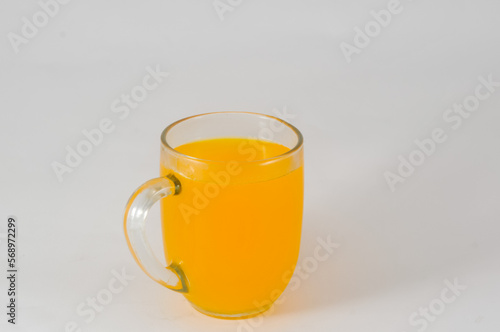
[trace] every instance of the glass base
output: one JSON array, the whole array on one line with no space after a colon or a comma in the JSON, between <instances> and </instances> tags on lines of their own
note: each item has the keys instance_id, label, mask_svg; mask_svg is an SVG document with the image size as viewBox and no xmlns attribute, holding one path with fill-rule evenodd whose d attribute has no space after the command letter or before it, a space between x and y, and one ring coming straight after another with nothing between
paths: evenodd
<instances>
[{"instance_id":1,"label":"glass base","mask_svg":"<svg viewBox=\"0 0 500 332\"><path fill-rule=\"evenodd\" d=\"M241 313L233 314L225 314L210 312L200 308L195 305L191 303L190 303L192 307L201 313L211 317L222 319L233 320L241 319L245 319L253 317L265 312L266 311L273 305L271 303L271 305L260 308L253 311Z\"/></svg>"}]
</instances>

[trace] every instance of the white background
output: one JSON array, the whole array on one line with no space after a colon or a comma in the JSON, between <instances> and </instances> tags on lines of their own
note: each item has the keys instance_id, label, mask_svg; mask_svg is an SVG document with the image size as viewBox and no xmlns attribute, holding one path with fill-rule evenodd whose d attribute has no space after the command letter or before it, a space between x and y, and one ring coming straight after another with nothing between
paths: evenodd
<instances>
[{"instance_id":1,"label":"white background","mask_svg":"<svg viewBox=\"0 0 500 332\"><path fill-rule=\"evenodd\" d=\"M387 1L290 1L243 1L220 19L211 1L120 1L74 0L65 6L16 53L7 36L12 32L20 35L24 17L31 18L40 8L36 1L3 1L0 5L0 234L5 232L9 214L18 218L19 237L18 324L14 327L6 323L6 239L0 245L0 331L64 331L67 323L73 321L84 331L360 331L407 332L419 330L408 321L413 312L437 302L448 278L468 287L427 326L426 331L499 331L500 287L500 220L499 87L456 131L443 118L443 112L474 93L480 75L500 82L500 2L493 0L402 0L402 13L393 16L390 24L348 63L340 47L341 42L353 43L355 26L362 28L371 20L370 11L387 8ZM304 133L306 150L306 195L300 263L313 255L319 237L333 236L341 245L327 261L319 263L270 315L251 321L225 321L207 317L193 310L184 298L151 281L135 264L126 246L122 230L122 215L127 198L139 184L158 175L160 133L165 126L185 116L212 111L239 110L271 114L285 110L294 117L287 118ZM65 161L66 145L74 148L84 137L81 131L96 128L103 117L111 119L116 128L60 183L50 164ZM383 172L397 172L400 155L407 157L416 149L415 140L429 138L434 128L442 128L449 138L392 193ZM111 103L141 83L148 66L171 73L125 120L111 111ZM90 323L76 313L77 306L107 288L115 269L135 277ZM151 236L159 250L158 210L151 215Z\"/></svg>"}]
</instances>

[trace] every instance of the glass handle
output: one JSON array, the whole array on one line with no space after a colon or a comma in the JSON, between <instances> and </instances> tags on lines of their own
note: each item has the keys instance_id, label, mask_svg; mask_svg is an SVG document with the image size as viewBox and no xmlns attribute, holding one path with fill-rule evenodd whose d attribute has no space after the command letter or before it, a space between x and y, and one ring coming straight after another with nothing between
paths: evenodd
<instances>
[{"instance_id":1,"label":"glass handle","mask_svg":"<svg viewBox=\"0 0 500 332\"><path fill-rule=\"evenodd\" d=\"M187 292L187 279L179 266L174 264L167 267L163 266L153 252L147 239L145 230L147 214L151 207L162 198L180 193L180 182L172 175L168 175L170 176L153 179L146 182L137 189L130 198L127 204L125 212L124 229L127 242L130 250L136 261L145 273L154 280L164 286L175 291L182 292Z\"/></svg>"}]
</instances>

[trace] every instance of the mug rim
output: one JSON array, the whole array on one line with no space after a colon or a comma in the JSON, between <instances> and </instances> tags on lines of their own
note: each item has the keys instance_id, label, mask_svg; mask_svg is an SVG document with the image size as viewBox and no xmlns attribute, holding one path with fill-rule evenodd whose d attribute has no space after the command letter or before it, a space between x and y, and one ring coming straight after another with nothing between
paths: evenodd
<instances>
[{"instance_id":1,"label":"mug rim","mask_svg":"<svg viewBox=\"0 0 500 332\"><path fill-rule=\"evenodd\" d=\"M256 116L261 116L281 122L290 129L297 135L297 142L295 146L284 153L269 158L252 160L250 161L240 161L238 162L247 164L251 163L274 162L272 161L283 159L292 155L299 150L303 145L303 135L295 126L286 121L274 116L255 112L237 111L222 111L218 112L211 112L198 114L180 119L167 126L161 133L161 141L163 146L172 153L173 153L183 158L189 159L200 162L212 162L226 163L229 161L223 160L216 160L199 158L182 153L178 151L168 143L166 137L169 131L177 125L188 120L209 115L228 114L244 114Z\"/></svg>"}]
</instances>

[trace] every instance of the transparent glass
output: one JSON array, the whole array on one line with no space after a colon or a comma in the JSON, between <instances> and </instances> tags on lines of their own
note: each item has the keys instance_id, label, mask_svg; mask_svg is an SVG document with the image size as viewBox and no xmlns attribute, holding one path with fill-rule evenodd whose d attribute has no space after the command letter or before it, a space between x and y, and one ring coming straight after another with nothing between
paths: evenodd
<instances>
[{"instance_id":1,"label":"transparent glass","mask_svg":"<svg viewBox=\"0 0 500 332\"><path fill-rule=\"evenodd\" d=\"M181 293L200 312L219 318L245 318L266 311L285 289L293 273L299 253L303 205L303 141L301 133L293 126L280 119L262 114L239 112L219 112L199 115L180 120L167 127L161 135L160 177L146 182L132 195L126 207L124 228L129 248L140 267L154 280L168 288ZM151 250L145 235L146 216L151 206L157 201L161 201L163 241L167 266L162 265ZM229 158L221 158L218 149L228 143L237 144L237 152ZM186 153L186 144L199 144L203 158ZM272 155L272 149L279 146L279 154Z\"/></svg>"}]
</instances>

